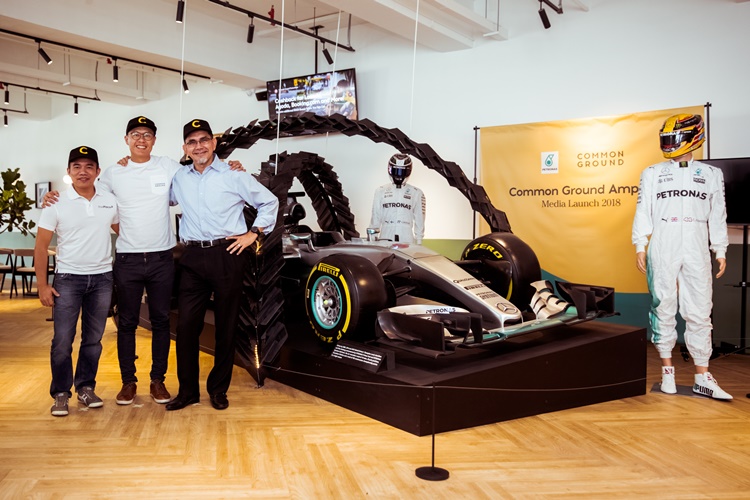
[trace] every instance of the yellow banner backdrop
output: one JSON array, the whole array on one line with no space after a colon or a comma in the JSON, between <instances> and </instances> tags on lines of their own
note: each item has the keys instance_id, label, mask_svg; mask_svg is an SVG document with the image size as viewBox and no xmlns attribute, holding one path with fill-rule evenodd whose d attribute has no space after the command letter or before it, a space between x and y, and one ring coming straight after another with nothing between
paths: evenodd
<instances>
[{"instance_id":1,"label":"yellow banner backdrop","mask_svg":"<svg viewBox=\"0 0 750 500\"><path fill-rule=\"evenodd\" d=\"M665 119L676 113L703 114L703 106L689 107L616 116L482 128L480 132L481 150L481 182L496 206L507 213L513 232L531 246L545 271L566 281L614 287L618 293L647 293L646 278L635 268L635 252L631 240L631 228L636 205L640 172L646 167L664 160L659 145L658 133ZM695 152L695 159L702 159L702 148ZM481 220L481 231L488 232L488 226Z\"/></svg>"}]
</instances>

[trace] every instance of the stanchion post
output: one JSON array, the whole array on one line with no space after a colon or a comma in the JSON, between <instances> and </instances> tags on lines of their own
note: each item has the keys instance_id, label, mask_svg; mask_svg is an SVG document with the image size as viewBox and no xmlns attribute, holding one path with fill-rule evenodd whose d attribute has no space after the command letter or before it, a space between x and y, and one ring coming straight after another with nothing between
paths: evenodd
<instances>
[{"instance_id":1,"label":"stanchion post","mask_svg":"<svg viewBox=\"0 0 750 500\"><path fill-rule=\"evenodd\" d=\"M431 462L431 466L427 467L420 467L416 469L415 474L421 479L431 481L441 481L449 478L449 471L442 468L435 467L435 440L436 418L436 389L435 384L433 381L432 390L432 439Z\"/></svg>"}]
</instances>

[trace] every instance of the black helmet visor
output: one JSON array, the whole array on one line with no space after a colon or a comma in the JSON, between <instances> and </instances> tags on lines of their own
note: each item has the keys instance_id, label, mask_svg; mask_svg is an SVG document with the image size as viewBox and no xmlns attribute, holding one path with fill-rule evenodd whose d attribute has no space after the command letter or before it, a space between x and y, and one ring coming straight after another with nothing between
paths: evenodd
<instances>
[{"instance_id":1,"label":"black helmet visor","mask_svg":"<svg viewBox=\"0 0 750 500\"><path fill-rule=\"evenodd\" d=\"M693 130L687 130L683 131L678 131L663 133L660 134L660 142L662 151L666 152L678 149L683 143L692 141L695 131Z\"/></svg>"}]
</instances>

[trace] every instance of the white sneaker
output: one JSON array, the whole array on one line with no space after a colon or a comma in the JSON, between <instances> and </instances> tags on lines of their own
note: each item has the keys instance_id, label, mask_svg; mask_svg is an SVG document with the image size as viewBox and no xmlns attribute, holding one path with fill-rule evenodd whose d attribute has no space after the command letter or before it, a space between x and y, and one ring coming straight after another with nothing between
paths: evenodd
<instances>
[{"instance_id":1,"label":"white sneaker","mask_svg":"<svg viewBox=\"0 0 750 500\"><path fill-rule=\"evenodd\" d=\"M677 392L675 380L675 372L673 366L662 366L662 380L660 388L661 392L669 394L674 394Z\"/></svg>"},{"instance_id":2,"label":"white sneaker","mask_svg":"<svg viewBox=\"0 0 750 500\"><path fill-rule=\"evenodd\" d=\"M98 408L103 406L103 402L94 392L94 388L87 386L81 388L78 392L78 401L83 404L87 407L92 408Z\"/></svg>"},{"instance_id":3,"label":"white sneaker","mask_svg":"<svg viewBox=\"0 0 750 500\"><path fill-rule=\"evenodd\" d=\"M702 374L695 374L695 382L693 388L693 392L716 399L725 400L733 400L732 396L720 388L717 382L709 372Z\"/></svg>"}]
</instances>

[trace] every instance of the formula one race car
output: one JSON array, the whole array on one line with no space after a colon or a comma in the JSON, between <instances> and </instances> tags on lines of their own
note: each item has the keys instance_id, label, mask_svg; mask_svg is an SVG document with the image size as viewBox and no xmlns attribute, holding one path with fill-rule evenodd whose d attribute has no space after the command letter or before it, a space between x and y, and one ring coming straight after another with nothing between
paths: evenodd
<instances>
[{"instance_id":1,"label":"formula one race car","mask_svg":"<svg viewBox=\"0 0 750 500\"><path fill-rule=\"evenodd\" d=\"M290 284L284 295L292 302L304 302L304 311L317 337L325 343L334 343L344 338L375 342L433 357L452 353L457 348L483 347L510 337L567 323L573 324L611 313L614 306L611 289L581 285L559 284L558 289L567 301L555 295L551 283L541 280L538 263L531 249L511 233L492 233L472 241L462 253L462 259L455 262L423 246L387 241L370 241L359 238L345 239L338 231L314 232L296 225L289 212L304 213L295 198L302 193L290 193L292 210L287 210L286 225L283 241L285 269L297 274L285 273ZM513 287L514 275L519 292L514 294L515 304L504 297ZM301 292L295 298L294 286Z\"/></svg>"},{"instance_id":2,"label":"formula one race car","mask_svg":"<svg viewBox=\"0 0 750 500\"><path fill-rule=\"evenodd\" d=\"M353 121L339 115L324 117L308 114L275 122L266 121L229 131L220 136L216 153L224 159L236 148L249 148L258 140L331 131L362 136L388 144L440 173L469 200L473 209L485 218L492 232L469 243L456 262L422 246L361 238L334 168L314 153L282 153L264 162L257 179L279 197L285 209L280 211L275 229L260 242L245 273L247 302L242 308L238 352L251 372L274 359L288 337L286 323L295 322L295 335L315 335L326 345L345 339L371 342L432 357L450 354L458 348L484 348L524 333L614 314L614 289L557 282L557 295L552 284L542 280L540 265L532 249L512 233L505 214L493 206L482 186L470 182L457 164L442 160L428 145L414 143L397 129L384 129L367 120ZM300 224L306 211L296 198L305 194L310 197L321 232ZM306 193L289 193L295 178L302 184ZM255 216L252 208L246 207L246 219L250 228Z\"/></svg>"}]
</instances>

